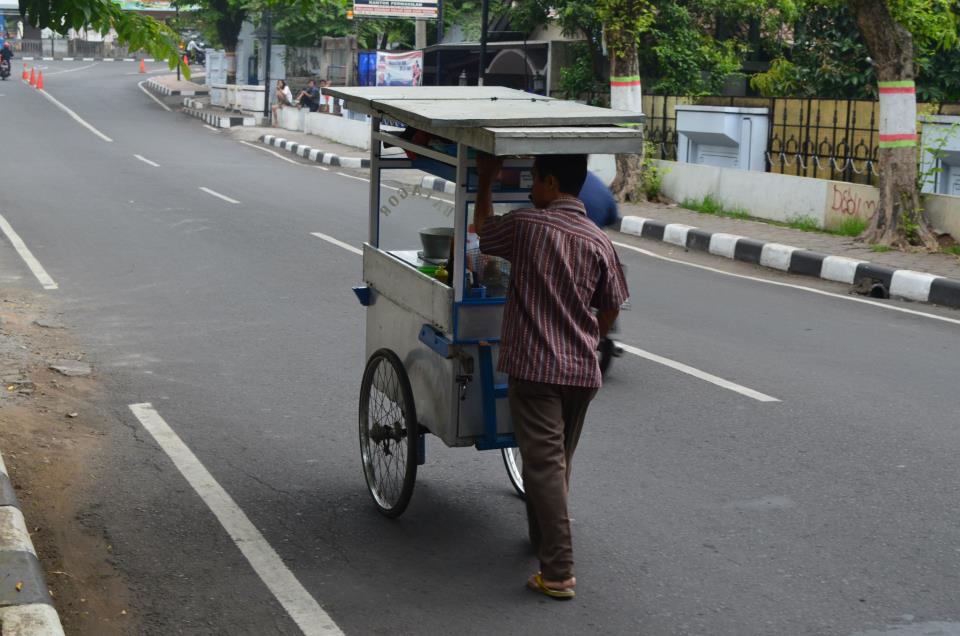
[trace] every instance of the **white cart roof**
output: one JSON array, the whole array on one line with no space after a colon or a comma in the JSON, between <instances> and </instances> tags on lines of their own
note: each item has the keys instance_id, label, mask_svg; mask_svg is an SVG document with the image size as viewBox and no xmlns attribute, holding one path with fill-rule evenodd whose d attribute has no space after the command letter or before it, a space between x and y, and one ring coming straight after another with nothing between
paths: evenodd
<instances>
[{"instance_id":1,"label":"white cart roof","mask_svg":"<svg viewBox=\"0 0 960 636\"><path fill-rule=\"evenodd\" d=\"M389 118L496 155L641 152L642 133L634 128L620 127L625 124L641 124L644 118L643 114L595 107L568 101L554 99L503 87L356 87L325 89L326 93L344 100L347 108L375 116Z\"/></svg>"}]
</instances>

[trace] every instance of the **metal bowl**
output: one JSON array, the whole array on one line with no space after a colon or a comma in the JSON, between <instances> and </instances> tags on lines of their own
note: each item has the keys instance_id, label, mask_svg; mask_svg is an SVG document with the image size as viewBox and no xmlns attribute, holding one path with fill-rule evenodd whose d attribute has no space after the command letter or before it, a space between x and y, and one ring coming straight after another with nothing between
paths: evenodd
<instances>
[{"instance_id":1,"label":"metal bowl","mask_svg":"<svg viewBox=\"0 0 960 636\"><path fill-rule=\"evenodd\" d=\"M451 227L420 228L419 233L423 250L423 255L424 259L448 259L450 251L450 242L454 234L454 229Z\"/></svg>"}]
</instances>

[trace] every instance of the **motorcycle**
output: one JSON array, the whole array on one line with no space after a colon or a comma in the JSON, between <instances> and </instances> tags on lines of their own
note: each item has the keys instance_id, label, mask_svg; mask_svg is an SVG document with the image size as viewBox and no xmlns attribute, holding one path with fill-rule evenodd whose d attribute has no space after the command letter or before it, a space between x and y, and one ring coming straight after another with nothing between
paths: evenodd
<instances>
[{"instance_id":1,"label":"motorcycle","mask_svg":"<svg viewBox=\"0 0 960 636\"><path fill-rule=\"evenodd\" d=\"M11 72L10 69L10 64L9 60L3 59L0 62L0 79L5 80L9 78Z\"/></svg>"}]
</instances>

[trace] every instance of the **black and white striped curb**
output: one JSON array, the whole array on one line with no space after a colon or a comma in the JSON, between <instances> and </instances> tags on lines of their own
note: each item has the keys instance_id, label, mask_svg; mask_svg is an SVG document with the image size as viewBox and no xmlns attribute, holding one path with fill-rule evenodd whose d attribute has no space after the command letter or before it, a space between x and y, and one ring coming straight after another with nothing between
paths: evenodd
<instances>
[{"instance_id":1,"label":"black and white striped curb","mask_svg":"<svg viewBox=\"0 0 960 636\"><path fill-rule=\"evenodd\" d=\"M0 629L3 635L32 636L60 636L64 634L58 615L51 602L50 593L45 581L43 570L36 554L4 463L0 456Z\"/></svg>"},{"instance_id":2,"label":"black and white striped curb","mask_svg":"<svg viewBox=\"0 0 960 636\"><path fill-rule=\"evenodd\" d=\"M136 58L105 58L83 57L66 57L62 58L26 56L19 59L26 61L64 61L103 62L139 62L140 60ZM146 63L152 63L156 60L152 58L146 58L142 60Z\"/></svg>"},{"instance_id":3,"label":"black and white striped curb","mask_svg":"<svg viewBox=\"0 0 960 636\"><path fill-rule=\"evenodd\" d=\"M355 168L369 168L370 164L369 159L354 157L344 157L279 137L272 135L264 135L259 139L263 144L283 149L314 162L340 167Z\"/></svg>"},{"instance_id":4,"label":"black and white striped curb","mask_svg":"<svg viewBox=\"0 0 960 636\"><path fill-rule=\"evenodd\" d=\"M932 274L910 270L893 268L843 256L832 256L772 242L764 242L729 233L711 232L683 224L670 223L633 216L623 217L620 231L626 233L720 256L796 274L813 276L832 281L855 285L869 279L879 282L890 296L952 307L960 307L960 281Z\"/></svg>"},{"instance_id":5,"label":"black and white striped curb","mask_svg":"<svg viewBox=\"0 0 960 636\"><path fill-rule=\"evenodd\" d=\"M455 194L456 190L456 183L434 176L424 176L421 180L421 187L428 189L449 194Z\"/></svg>"},{"instance_id":6,"label":"black and white striped curb","mask_svg":"<svg viewBox=\"0 0 960 636\"><path fill-rule=\"evenodd\" d=\"M208 89L186 90L187 91L173 90L157 80L151 77L145 84L148 89L157 94L165 96L187 96L206 95L210 92Z\"/></svg>"},{"instance_id":7,"label":"black and white striped curb","mask_svg":"<svg viewBox=\"0 0 960 636\"><path fill-rule=\"evenodd\" d=\"M224 115L204 109L204 103L187 98L184 101L184 112L193 117L199 118L209 125L220 128L228 128L240 126L253 126L257 125L256 118L252 116L236 115Z\"/></svg>"}]
</instances>

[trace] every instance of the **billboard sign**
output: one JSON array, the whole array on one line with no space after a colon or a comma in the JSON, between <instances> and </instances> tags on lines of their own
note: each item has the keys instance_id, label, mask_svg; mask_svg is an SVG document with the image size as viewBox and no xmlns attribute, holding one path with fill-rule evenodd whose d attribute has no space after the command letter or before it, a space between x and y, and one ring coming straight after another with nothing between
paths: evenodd
<instances>
[{"instance_id":1,"label":"billboard sign","mask_svg":"<svg viewBox=\"0 0 960 636\"><path fill-rule=\"evenodd\" d=\"M380 18L404 18L437 19L438 15L438 0L354 0L354 13L355 17Z\"/></svg>"},{"instance_id":2,"label":"billboard sign","mask_svg":"<svg viewBox=\"0 0 960 636\"><path fill-rule=\"evenodd\" d=\"M393 53L377 51L376 86L420 86L422 82L423 58L423 51L415 51L399 53Z\"/></svg>"}]
</instances>

